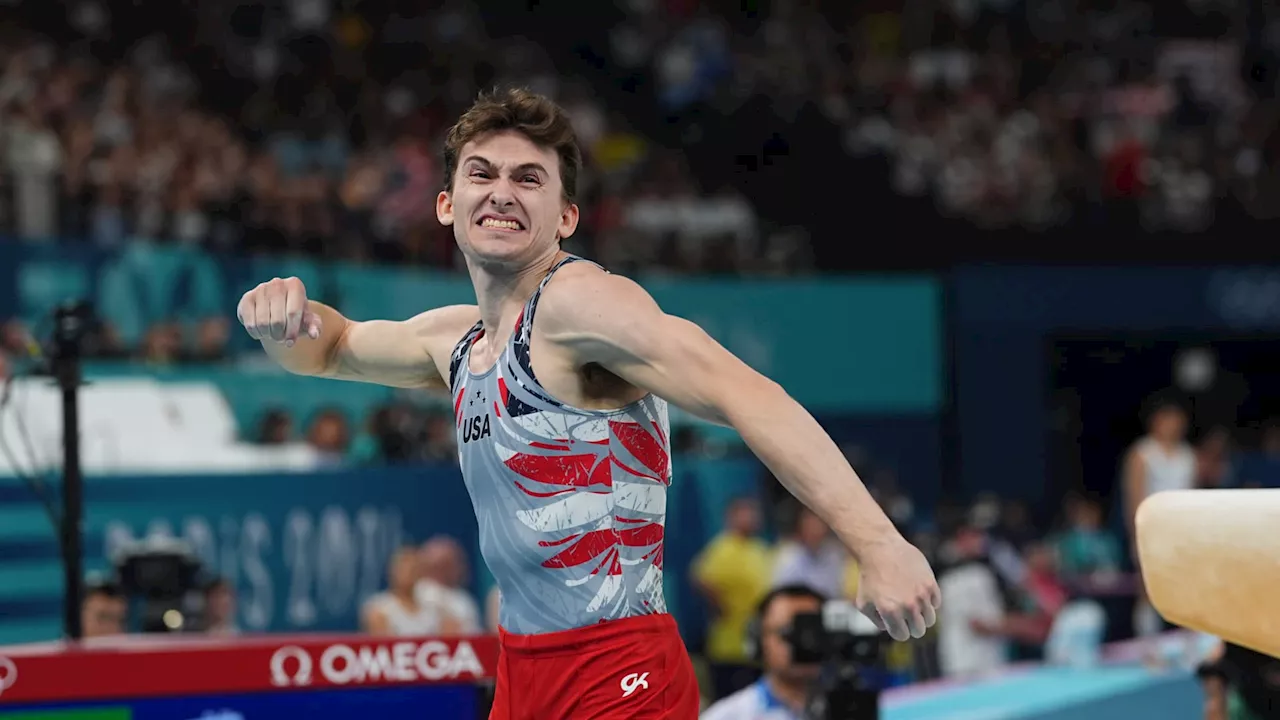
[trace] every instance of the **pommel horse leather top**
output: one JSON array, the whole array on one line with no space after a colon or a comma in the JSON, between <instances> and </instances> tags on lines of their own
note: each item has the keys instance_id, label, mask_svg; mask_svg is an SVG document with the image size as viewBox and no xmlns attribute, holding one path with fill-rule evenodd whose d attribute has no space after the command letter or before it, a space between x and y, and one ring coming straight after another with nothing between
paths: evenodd
<instances>
[{"instance_id":1,"label":"pommel horse leather top","mask_svg":"<svg viewBox=\"0 0 1280 720\"><path fill-rule=\"evenodd\" d=\"M74 644L62 642L0 647L0 704L174 696L187 694L252 692L293 688L376 687L434 684L474 684L494 676L497 659L497 639L492 636L436 638L378 638L344 635L266 635L231 638L211 638L175 635L156 635L101 639Z\"/></svg>"},{"instance_id":2,"label":"pommel horse leather top","mask_svg":"<svg viewBox=\"0 0 1280 720\"><path fill-rule=\"evenodd\" d=\"M1136 534L1142 574L1148 596L1156 609L1169 621L1280 658L1280 617L1272 606L1280 590L1280 490L1191 490L1160 492L1146 499L1139 507L1136 518Z\"/></svg>"}]
</instances>

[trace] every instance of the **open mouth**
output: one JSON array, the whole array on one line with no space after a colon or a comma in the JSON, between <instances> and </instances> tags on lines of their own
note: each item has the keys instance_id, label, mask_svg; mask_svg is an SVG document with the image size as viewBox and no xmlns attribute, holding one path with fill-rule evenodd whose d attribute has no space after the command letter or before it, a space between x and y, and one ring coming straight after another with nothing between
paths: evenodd
<instances>
[{"instance_id":1,"label":"open mouth","mask_svg":"<svg viewBox=\"0 0 1280 720\"><path fill-rule=\"evenodd\" d=\"M502 231L520 231L525 229L523 225L519 221L512 219L503 219L490 216L484 216L477 222L477 226L487 229Z\"/></svg>"}]
</instances>

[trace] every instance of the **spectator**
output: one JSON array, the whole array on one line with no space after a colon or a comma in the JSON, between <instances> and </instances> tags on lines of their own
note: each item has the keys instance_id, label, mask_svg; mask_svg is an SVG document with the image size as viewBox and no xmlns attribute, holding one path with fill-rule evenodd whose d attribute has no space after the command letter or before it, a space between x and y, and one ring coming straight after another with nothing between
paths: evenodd
<instances>
[{"instance_id":1,"label":"spectator","mask_svg":"<svg viewBox=\"0 0 1280 720\"><path fill-rule=\"evenodd\" d=\"M362 629L370 634L382 636L426 636L456 631L457 621L442 613L440 607L424 605L417 598L415 587L421 576L420 554L417 548L406 546L393 553L388 565L388 589L369 598L364 605L362 616Z\"/></svg>"},{"instance_id":2,"label":"spectator","mask_svg":"<svg viewBox=\"0 0 1280 720\"><path fill-rule=\"evenodd\" d=\"M1152 400L1147 419L1147 432L1131 446L1124 463L1124 496L1128 531L1132 541L1134 516L1140 503L1154 493L1169 490L1185 490L1195 487L1197 466L1195 453L1187 442L1188 416L1181 403L1169 396L1161 396Z\"/></svg>"},{"instance_id":3,"label":"spectator","mask_svg":"<svg viewBox=\"0 0 1280 720\"><path fill-rule=\"evenodd\" d=\"M1009 634L1030 650L1033 657L1041 658L1044 642L1048 637L1054 621L1069 599L1067 590L1060 577L1053 547L1046 543L1033 543L1026 550L1027 574L1022 588L1023 606L1020 612L1012 614L1006 621L1013 629Z\"/></svg>"},{"instance_id":4,"label":"spectator","mask_svg":"<svg viewBox=\"0 0 1280 720\"><path fill-rule=\"evenodd\" d=\"M307 443L330 463L344 462L350 443L350 436L345 414L335 408L327 408L318 412L312 421L307 433Z\"/></svg>"},{"instance_id":5,"label":"spectator","mask_svg":"<svg viewBox=\"0 0 1280 720\"><path fill-rule=\"evenodd\" d=\"M15 204L18 236L27 240L50 241L58 235L57 220L57 176L62 167L63 155L59 139L50 127L48 117L34 101L25 106L9 130L9 144L7 150L7 169L12 175L15 187Z\"/></svg>"},{"instance_id":6,"label":"spectator","mask_svg":"<svg viewBox=\"0 0 1280 720\"><path fill-rule=\"evenodd\" d=\"M1134 523L1137 509L1141 502L1154 493L1172 490L1186 490L1195 487L1197 471L1196 454L1186 439L1188 428L1188 414L1179 401L1169 395L1158 395L1150 401L1147 419L1147 432L1131 446L1125 458L1123 493L1126 522L1130 543L1135 542ZM1149 636L1158 632L1166 625L1141 591L1134 612L1134 625L1140 635ZM1131 554L1136 563L1138 557L1136 549Z\"/></svg>"},{"instance_id":7,"label":"spectator","mask_svg":"<svg viewBox=\"0 0 1280 720\"><path fill-rule=\"evenodd\" d=\"M469 581L468 564L464 549L453 537L437 536L424 543L420 550L421 576L415 586L415 596L422 607L437 608L440 614L451 618L454 623L454 631L466 634L481 632L481 615L476 601L465 588Z\"/></svg>"},{"instance_id":8,"label":"spectator","mask_svg":"<svg viewBox=\"0 0 1280 720\"><path fill-rule=\"evenodd\" d=\"M757 647L755 653L762 666L763 675L757 683L722 698L706 710L702 720L754 720L768 718L798 718L807 716L807 706L815 691L822 673L822 665L795 662L791 646L785 637L797 614L821 612L825 598L813 589L798 584L775 588L761 602L754 618Z\"/></svg>"},{"instance_id":9,"label":"spectator","mask_svg":"<svg viewBox=\"0 0 1280 720\"><path fill-rule=\"evenodd\" d=\"M292 442L293 438L293 421L292 416L287 410L280 408L274 408L269 410L262 416L256 438L257 443L265 445L280 445Z\"/></svg>"},{"instance_id":10,"label":"spectator","mask_svg":"<svg viewBox=\"0 0 1280 720\"><path fill-rule=\"evenodd\" d=\"M690 579L707 603L713 618L708 631L705 653L709 663L716 696L723 697L746 686L754 680L756 673L750 664L746 643L746 631L757 604L769 590L771 561L769 547L758 536L761 523L759 504L754 498L740 497L731 501L726 509L723 530L704 547L692 564Z\"/></svg>"},{"instance_id":11,"label":"spectator","mask_svg":"<svg viewBox=\"0 0 1280 720\"><path fill-rule=\"evenodd\" d=\"M238 635L240 631L236 619L236 601L234 589L228 581L222 578L217 578L208 584L205 589L205 631L210 635L231 636Z\"/></svg>"},{"instance_id":12,"label":"spectator","mask_svg":"<svg viewBox=\"0 0 1280 720\"><path fill-rule=\"evenodd\" d=\"M81 606L82 636L87 639L116 636L126 634L128 607L127 600L119 588L109 583L88 583Z\"/></svg>"},{"instance_id":13,"label":"spectator","mask_svg":"<svg viewBox=\"0 0 1280 720\"><path fill-rule=\"evenodd\" d=\"M1097 582L1100 577L1112 576L1120 572L1123 559L1118 539L1102 525L1102 509L1095 499L1085 496L1077 496L1067 500L1068 528L1057 540L1057 553L1061 571L1066 577L1081 581Z\"/></svg>"},{"instance_id":14,"label":"spectator","mask_svg":"<svg viewBox=\"0 0 1280 720\"><path fill-rule=\"evenodd\" d=\"M827 597L845 597L849 559L848 554L822 519L809 508L797 505L793 531L788 538L779 545L775 562L772 583L774 587L799 584L814 588Z\"/></svg>"},{"instance_id":15,"label":"spectator","mask_svg":"<svg viewBox=\"0 0 1280 720\"><path fill-rule=\"evenodd\" d=\"M938 616L938 649L940 669L944 677L967 678L989 675L1004 667L1009 657L1009 649L1004 630L1006 608L995 573L985 561L985 535L978 527L966 521L955 532L949 543L953 564L939 574L939 585L944 600Z\"/></svg>"},{"instance_id":16,"label":"spectator","mask_svg":"<svg viewBox=\"0 0 1280 720\"><path fill-rule=\"evenodd\" d=\"M1235 486L1238 480L1236 476L1237 471L1234 456L1233 438L1229 429L1221 426L1214 428L1204 435L1196 447L1197 467L1197 488L1226 488Z\"/></svg>"}]
</instances>

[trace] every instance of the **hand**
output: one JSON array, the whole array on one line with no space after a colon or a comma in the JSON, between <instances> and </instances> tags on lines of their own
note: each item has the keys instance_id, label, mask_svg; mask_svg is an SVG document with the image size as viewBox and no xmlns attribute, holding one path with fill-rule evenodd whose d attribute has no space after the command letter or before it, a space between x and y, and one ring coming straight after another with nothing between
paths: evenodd
<instances>
[{"instance_id":1,"label":"hand","mask_svg":"<svg viewBox=\"0 0 1280 720\"><path fill-rule=\"evenodd\" d=\"M897 641L923 637L927 628L936 624L936 611L941 605L941 595L936 579L924 555L915 547L900 537L864 553L860 559L860 579L856 604L864 614Z\"/></svg>"},{"instance_id":2,"label":"hand","mask_svg":"<svg viewBox=\"0 0 1280 720\"><path fill-rule=\"evenodd\" d=\"M320 317L308 309L308 301L304 284L296 276L284 279L276 278L260 284L242 296L237 309L238 319L252 338L265 342L269 340L292 347L302 331L313 340L319 338L322 329Z\"/></svg>"}]
</instances>

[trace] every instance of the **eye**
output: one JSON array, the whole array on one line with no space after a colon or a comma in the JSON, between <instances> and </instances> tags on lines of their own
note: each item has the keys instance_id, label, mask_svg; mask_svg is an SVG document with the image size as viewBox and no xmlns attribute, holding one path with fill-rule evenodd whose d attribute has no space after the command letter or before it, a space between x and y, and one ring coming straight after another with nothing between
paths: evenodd
<instances>
[{"instance_id":1,"label":"eye","mask_svg":"<svg viewBox=\"0 0 1280 720\"><path fill-rule=\"evenodd\" d=\"M532 183L536 184L540 182L539 178L535 175L529 174L522 177L520 181L523 183Z\"/></svg>"},{"instance_id":2,"label":"eye","mask_svg":"<svg viewBox=\"0 0 1280 720\"><path fill-rule=\"evenodd\" d=\"M470 172L469 176L473 178L489 179L489 175L487 171L480 169L474 169Z\"/></svg>"}]
</instances>

